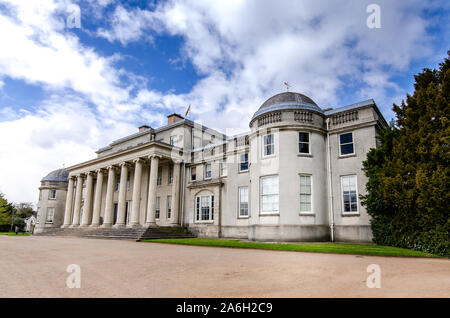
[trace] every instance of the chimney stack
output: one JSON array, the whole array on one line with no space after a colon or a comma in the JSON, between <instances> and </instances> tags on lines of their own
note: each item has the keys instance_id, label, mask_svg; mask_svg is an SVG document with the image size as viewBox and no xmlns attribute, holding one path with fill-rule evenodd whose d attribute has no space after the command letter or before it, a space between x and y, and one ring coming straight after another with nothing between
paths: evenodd
<instances>
[{"instance_id":1,"label":"chimney stack","mask_svg":"<svg viewBox=\"0 0 450 318\"><path fill-rule=\"evenodd\" d=\"M140 132L150 129L151 127L147 125L143 125L139 127L139 132Z\"/></svg>"},{"instance_id":2,"label":"chimney stack","mask_svg":"<svg viewBox=\"0 0 450 318\"><path fill-rule=\"evenodd\" d=\"M182 116L176 113L174 113L172 114L167 116L168 120L168 124L171 124L179 121L185 119Z\"/></svg>"}]
</instances>

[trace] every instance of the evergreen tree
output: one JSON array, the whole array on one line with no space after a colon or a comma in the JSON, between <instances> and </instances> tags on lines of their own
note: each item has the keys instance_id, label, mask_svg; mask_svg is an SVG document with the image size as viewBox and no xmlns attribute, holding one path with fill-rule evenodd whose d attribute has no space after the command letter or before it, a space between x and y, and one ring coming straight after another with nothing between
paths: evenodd
<instances>
[{"instance_id":1,"label":"evergreen tree","mask_svg":"<svg viewBox=\"0 0 450 318\"><path fill-rule=\"evenodd\" d=\"M412 248L449 256L450 235L449 205L450 199L450 167L449 163L450 127L449 123L450 113L450 59L446 58L438 70L425 69L415 77L414 92L412 96L407 95L406 102L392 106L398 120L380 134L381 147L370 151L363 168L369 180L366 186L367 195L360 197L372 218L371 224L375 243Z\"/></svg>"},{"instance_id":2,"label":"evergreen tree","mask_svg":"<svg viewBox=\"0 0 450 318\"><path fill-rule=\"evenodd\" d=\"M11 225L11 217L14 211L14 206L6 200L6 199L2 193L0 193L0 232L3 232L10 231Z\"/></svg>"}]
</instances>

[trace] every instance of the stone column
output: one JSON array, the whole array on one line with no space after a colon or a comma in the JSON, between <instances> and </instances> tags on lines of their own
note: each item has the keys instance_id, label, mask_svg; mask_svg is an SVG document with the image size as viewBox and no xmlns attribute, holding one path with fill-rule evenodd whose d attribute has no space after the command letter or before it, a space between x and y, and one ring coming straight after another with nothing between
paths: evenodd
<instances>
[{"instance_id":1,"label":"stone column","mask_svg":"<svg viewBox=\"0 0 450 318\"><path fill-rule=\"evenodd\" d=\"M173 169L173 174L172 195L172 203L171 220L171 224L179 224L179 215L180 183L180 166L181 166L179 162L174 162Z\"/></svg>"},{"instance_id":2,"label":"stone column","mask_svg":"<svg viewBox=\"0 0 450 318\"><path fill-rule=\"evenodd\" d=\"M72 221L71 216L72 218L73 202L74 181L73 177L69 177L68 189L66 199L65 210L63 228L69 227L71 225Z\"/></svg>"},{"instance_id":3,"label":"stone column","mask_svg":"<svg viewBox=\"0 0 450 318\"><path fill-rule=\"evenodd\" d=\"M120 185L119 190L118 205L118 209L117 220L115 226L120 227L125 226L126 197L127 187L128 165L128 164L124 162L120 164L122 165L121 166Z\"/></svg>"},{"instance_id":4,"label":"stone column","mask_svg":"<svg viewBox=\"0 0 450 318\"><path fill-rule=\"evenodd\" d=\"M151 158L149 183L148 202L146 220L146 225L155 225L156 221L155 222L156 202L156 194L157 180L159 160L158 156L153 155L148 157Z\"/></svg>"},{"instance_id":5,"label":"stone column","mask_svg":"<svg viewBox=\"0 0 450 318\"><path fill-rule=\"evenodd\" d=\"M113 203L114 197L115 175L115 167L113 166L109 166L108 169L108 174L107 191L106 195L105 212L104 221L102 227L111 227L113 222L113 213L114 201Z\"/></svg>"},{"instance_id":6,"label":"stone column","mask_svg":"<svg viewBox=\"0 0 450 318\"><path fill-rule=\"evenodd\" d=\"M141 191L142 169L142 161L143 160L139 159L134 160L135 165L134 180L133 187L132 204L130 222L129 226L132 227L139 226L140 211Z\"/></svg>"},{"instance_id":7,"label":"stone column","mask_svg":"<svg viewBox=\"0 0 450 318\"><path fill-rule=\"evenodd\" d=\"M76 191L75 198L74 215L73 220L72 227L76 227L80 225L80 220L81 202L82 198L83 182L83 177L82 175L78 175L77 180Z\"/></svg>"},{"instance_id":8,"label":"stone column","mask_svg":"<svg viewBox=\"0 0 450 318\"><path fill-rule=\"evenodd\" d=\"M86 227L90 224L91 218L92 203L93 185L93 177L92 172L88 172L87 174L86 189L85 195L86 195L84 203L83 213L82 217L81 224L82 227Z\"/></svg>"},{"instance_id":9,"label":"stone column","mask_svg":"<svg viewBox=\"0 0 450 318\"><path fill-rule=\"evenodd\" d=\"M102 169L98 169L97 171L96 169L97 175L97 179L96 183L94 200L93 211L92 223L91 226L93 227L97 227L99 226L100 216L101 204L102 196L103 176L103 171Z\"/></svg>"}]
</instances>

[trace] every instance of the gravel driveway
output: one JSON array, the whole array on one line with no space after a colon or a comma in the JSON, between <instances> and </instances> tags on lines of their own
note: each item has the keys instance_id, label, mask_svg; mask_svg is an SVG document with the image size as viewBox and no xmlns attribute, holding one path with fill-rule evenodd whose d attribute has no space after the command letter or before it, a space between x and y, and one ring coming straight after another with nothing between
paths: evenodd
<instances>
[{"instance_id":1,"label":"gravel driveway","mask_svg":"<svg viewBox=\"0 0 450 318\"><path fill-rule=\"evenodd\" d=\"M0 236L0 297L450 297L450 259L407 258L322 254L174 245L66 237L16 237ZM66 288L66 279L71 274L65 271L70 264L78 264L81 269L81 288ZM381 288L368 288L365 281L370 274L365 271L370 264L378 264L381 269Z\"/></svg>"}]
</instances>

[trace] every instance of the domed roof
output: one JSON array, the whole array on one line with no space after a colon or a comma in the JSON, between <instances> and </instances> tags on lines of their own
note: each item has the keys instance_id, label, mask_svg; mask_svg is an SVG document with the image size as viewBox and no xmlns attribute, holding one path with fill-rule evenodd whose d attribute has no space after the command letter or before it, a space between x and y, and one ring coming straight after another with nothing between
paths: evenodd
<instances>
[{"instance_id":1,"label":"domed roof","mask_svg":"<svg viewBox=\"0 0 450 318\"><path fill-rule=\"evenodd\" d=\"M51 172L42 179L41 181L57 181L68 182L68 177L69 173L67 170L63 169L59 169Z\"/></svg>"},{"instance_id":2,"label":"domed roof","mask_svg":"<svg viewBox=\"0 0 450 318\"><path fill-rule=\"evenodd\" d=\"M253 116L252 120L256 117L265 113L277 110L288 109L305 109L314 111L323 112L322 110L312 99L305 95L299 93L291 92L284 92L273 96L264 102L258 110Z\"/></svg>"}]
</instances>

